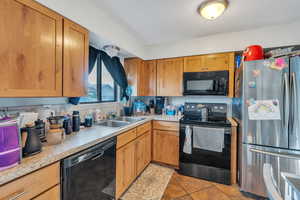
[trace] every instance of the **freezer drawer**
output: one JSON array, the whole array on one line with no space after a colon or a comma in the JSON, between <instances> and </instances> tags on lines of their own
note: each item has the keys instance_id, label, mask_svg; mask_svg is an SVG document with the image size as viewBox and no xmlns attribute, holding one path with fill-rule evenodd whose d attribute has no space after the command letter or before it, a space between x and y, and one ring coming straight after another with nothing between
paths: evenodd
<instances>
[{"instance_id":1,"label":"freezer drawer","mask_svg":"<svg viewBox=\"0 0 300 200\"><path fill-rule=\"evenodd\" d=\"M243 144L243 148L241 157L242 161L241 174L241 178L240 182L242 191L247 192L261 196L267 197L266 189L263 178L263 164L267 163L271 164L273 169L273 175L278 188L280 188L280 192L284 197L285 191L285 182L282 176L281 177L281 172L285 172L300 175L300 152L298 151L285 150L276 148L264 147L252 145Z\"/></svg>"}]
</instances>

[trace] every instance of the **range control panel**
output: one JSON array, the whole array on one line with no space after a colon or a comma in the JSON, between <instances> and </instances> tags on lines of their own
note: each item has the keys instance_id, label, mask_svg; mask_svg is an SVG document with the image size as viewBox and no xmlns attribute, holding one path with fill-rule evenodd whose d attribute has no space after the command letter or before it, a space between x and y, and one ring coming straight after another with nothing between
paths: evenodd
<instances>
[{"instance_id":1,"label":"range control panel","mask_svg":"<svg viewBox=\"0 0 300 200\"><path fill-rule=\"evenodd\" d=\"M227 104L217 103L185 103L184 110L185 113L201 113L201 112L203 108L207 108L209 112L209 113L213 114L215 113L222 114L226 114L227 112Z\"/></svg>"}]
</instances>

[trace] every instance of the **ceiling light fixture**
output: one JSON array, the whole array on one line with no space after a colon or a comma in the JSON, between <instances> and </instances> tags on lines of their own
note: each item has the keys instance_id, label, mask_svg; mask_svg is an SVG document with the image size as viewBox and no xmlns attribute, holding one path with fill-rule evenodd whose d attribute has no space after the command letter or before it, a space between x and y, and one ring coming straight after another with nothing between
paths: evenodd
<instances>
[{"instance_id":1,"label":"ceiling light fixture","mask_svg":"<svg viewBox=\"0 0 300 200\"><path fill-rule=\"evenodd\" d=\"M207 0L200 4L200 5L198 9L199 14L203 17L210 20L214 20L223 14L226 9L228 6L228 1L226 0Z\"/></svg>"}]
</instances>

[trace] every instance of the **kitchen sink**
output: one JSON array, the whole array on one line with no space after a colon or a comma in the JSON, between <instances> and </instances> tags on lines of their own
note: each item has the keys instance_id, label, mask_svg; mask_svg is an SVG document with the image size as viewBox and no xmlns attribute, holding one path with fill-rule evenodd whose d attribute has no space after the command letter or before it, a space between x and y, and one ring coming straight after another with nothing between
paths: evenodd
<instances>
[{"instance_id":1,"label":"kitchen sink","mask_svg":"<svg viewBox=\"0 0 300 200\"><path fill-rule=\"evenodd\" d=\"M117 117L115 118L114 119L114 120L121 121L123 121L133 123L144 120L147 118L139 117Z\"/></svg>"},{"instance_id":2,"label":"kitchen sink","mask_svg":"<svg viewBox=\"0 0 300 200\"><path fill-rule=\"evenodd\" d=\"M101 126L114 127L122 127L130 124L130 122L123 121L111 120L108 120L106 121L101 122L95 124Z\"/></svg>"}]
</instances>

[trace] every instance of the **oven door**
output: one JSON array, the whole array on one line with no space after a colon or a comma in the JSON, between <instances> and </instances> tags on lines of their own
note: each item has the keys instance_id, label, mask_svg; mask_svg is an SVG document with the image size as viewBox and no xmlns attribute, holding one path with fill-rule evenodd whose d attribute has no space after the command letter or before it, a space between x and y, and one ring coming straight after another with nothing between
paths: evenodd
<instances>
[{"instance_id":1,"label":"oven door","mask_svg":"<svg viewBox=\"0 0 300 200\"><path fill-rule=\"evenodd\" d=\"M194 134L193 129L196 125L197 128L199 125L185 124L180 124L180 145L179 152L180 158L179 168L178 172L181 174L195 177L224 184L230 184L230 171L231 133L231 127L219 127L207 126L201 125L203 127L210 129L220 128L224 128L224 144L223 148L221 152L212 151L196 148L194 144ZM186 135L187 127L191 129L191 152L187 153L184 149L185 142L187 141Z\"/></svg>"},{"instance_id":2,"label":"oven door","mask_svg":"<svg viewBox=\"0 0 300 200\"><path fill-rule=\"evenodd\" d=\"M183 86L184 90L183 94L186 95L217 95L226 96L228 92L228 78L229 74L228 71L212 71L210 72L185 72L183 75Z\"/></svg>"}]
</instances>

